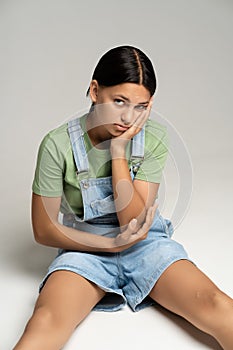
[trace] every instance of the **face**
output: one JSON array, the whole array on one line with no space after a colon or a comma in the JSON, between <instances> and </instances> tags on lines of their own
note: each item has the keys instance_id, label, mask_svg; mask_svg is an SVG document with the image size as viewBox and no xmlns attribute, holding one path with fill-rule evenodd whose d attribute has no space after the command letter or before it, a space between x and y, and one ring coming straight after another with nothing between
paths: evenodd
<instances>
[{"instance_id":1,"label":"face","mask_svg":"<svg viewBox=\"0 0 233 350\"><path fill-rule=\"evenodd\" d=\"M90 86L90 96L94 105L95 103L94 113L91 126L95 128L95 132L99 133L102 139L108 139L119 136L129 128L136 120L141 113L147 108L151 98L149 91L142 85L131 83L125 83L109 87L105 87L99 86L97 81L93 80Z\"/></svg>"}]
</instances>

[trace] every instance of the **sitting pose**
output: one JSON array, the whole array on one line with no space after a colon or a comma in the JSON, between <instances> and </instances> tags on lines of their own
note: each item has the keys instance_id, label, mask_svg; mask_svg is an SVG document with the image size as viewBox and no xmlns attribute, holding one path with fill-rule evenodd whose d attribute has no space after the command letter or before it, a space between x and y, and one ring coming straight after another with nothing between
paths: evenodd
<instances>
[{"instance_id":1,"label":"sitting pose","mask_svg":"<svg viewBox=\"0 0 233 350\"><path fill-rule=\"evenodd\" d=\"M58 350L62 348L76 327L92 309L107 311L117 311L127 303L134 312L156 302L171 311L181 316L203 331L211 335L227 350L233 350L233 300L224 293L191 261L182 245L172 239L173 228L170 220L163 218L155 204L164 166L168 152L166 128L155 121L149 119L153 98L156 88L156 76L150 59L139 49L131 46L120 46L110 50L101 57L94 71L87 94L91 97L92 104L88 113L78 118L73 119L48 133L43 140L40 146L33 185L32 206L32 221L35 238L38 243L48 246L59 248L57 254L40 286L40 293L32 316L29 321L21 338L15 346L13 350Z\"/></svg>"}]
</instances>

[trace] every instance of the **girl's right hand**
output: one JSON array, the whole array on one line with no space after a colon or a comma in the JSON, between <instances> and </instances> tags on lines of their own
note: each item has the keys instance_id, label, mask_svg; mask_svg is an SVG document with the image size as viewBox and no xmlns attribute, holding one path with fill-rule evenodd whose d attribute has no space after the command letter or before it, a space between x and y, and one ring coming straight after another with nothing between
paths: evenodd
<instances>
[{"instance_id":1,"label":"girl's right hand","mask_svg":"<svg viewBox=\"0 0 233 350\"><path fill-rule=\"evenodd\" d=\"M158 204L156 203L148 209L146 217L144 223L138 229L137 220L133 219L130 221L126 230L117 235L113 240L112 252L120 252L124 250L129 248L140 241L146 239L150 228L153 222L153 221Z\"/></svg>"}]
</instances>

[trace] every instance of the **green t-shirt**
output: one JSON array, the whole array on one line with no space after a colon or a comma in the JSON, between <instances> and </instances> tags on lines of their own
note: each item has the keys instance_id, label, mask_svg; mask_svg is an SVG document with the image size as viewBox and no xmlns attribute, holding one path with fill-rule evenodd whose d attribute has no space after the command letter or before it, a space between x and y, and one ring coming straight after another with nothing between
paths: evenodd
<instances>
[{"instance_id":1,"label":"green t-shirt","mask_svg":"<svg viewBox=\"0 0 233 350\"><path fill-rule=\"evenodd\" d=\"M51 197L62 197L61 207L60 209L62 213L68 213L73 212L79 216L83 216L83 207L80 186L76 173L76 168L69 136L68 131L68 124L65 123L47 134L42 141L39 148L35 173L32 189L34 193L42 196ZM134 179L157 183L160 183L168 151L168 142L166 128L155 121L148 120L145 127L145 142L144 159ZM86 130L86 114L80 118L80 124L84 132L84 137L89 163L89 172L88 177L93 178L111 176L111 158L109 149L99 149L93 147ZM130 152L131 146L129 141L126 151L129 167L130 165Z\"/></svg>"}]
</instances>

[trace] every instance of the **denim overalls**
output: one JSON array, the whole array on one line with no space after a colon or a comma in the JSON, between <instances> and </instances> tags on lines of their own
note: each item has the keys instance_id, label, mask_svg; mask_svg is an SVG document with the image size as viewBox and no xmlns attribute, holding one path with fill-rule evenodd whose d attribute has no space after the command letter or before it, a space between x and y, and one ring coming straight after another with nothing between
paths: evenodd
<instances>
[{"instance_id":1,"label":"denim overalls","mask_svg":"<svg viewBox=\"0 0 233 350\"><path fill-rule=\"evenodd\" d=\"M113 236L115 231L119 233L119 224L114 203L112 184L112 176L101 178L89 178L89 164L83 135L85 135L81 127L79 119L73 119L68 124L68 129L74 158L77 171L77 179L80 184L80 189L82 194L83 204L83 217L81 218L76 215L70 214L63 216L63 224L69 226L76 227L82 230L103 235ZM143 129L132 139L132 146L130 162L130 170L131 177L133 180L137 172L144 157L144 146L145 130ZM111 230L111 228L118 228L115 230Z\"/></svg>"},{"instance_id":2,"label":"denim overalls","mask_svg":"<svg viewBox=\"0 0 233 350\"><path fill-rule=\"evenodd\" d=\"M173 229L170 220L163 218L157 209L153 223L146 239L119 253L98 253L74 251L60 249L57 256L50 266L46 275L40 286L41 291L49 275L53 272L59 270L66 270L74 272L93 282L107 292L105 297L95 306L94 310L115 311L128 304L134 312L154 303L148 295L158 279L168 266L178 260L189 259L182 245L171 239ZM68 124L68 130L77 171L77 178L79 182L83 200L83 218L73 214L64 214L63 221L64 225L99 235L105 235L109 237L116 236L119 232L119 225L114 202L111 177L99 178L89 178L88 174L89 164L84 139L84 133L80 125L79 119L73 119ZM132 146L129 172L133 180L144 156L145 132L144 128L132 139Z\"/></svg>"}]
</instances>

